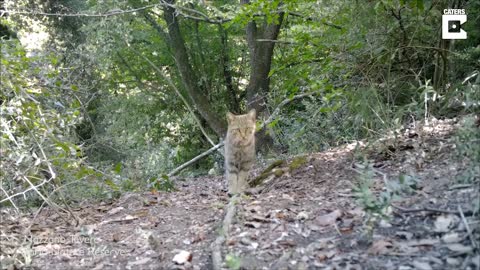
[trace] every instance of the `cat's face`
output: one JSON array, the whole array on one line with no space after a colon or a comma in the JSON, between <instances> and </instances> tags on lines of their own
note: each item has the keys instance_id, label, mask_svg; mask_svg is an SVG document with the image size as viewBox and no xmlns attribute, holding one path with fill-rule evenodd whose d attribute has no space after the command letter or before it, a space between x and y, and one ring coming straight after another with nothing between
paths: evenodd
<instances>
[{"instance_id":1,"label":"cat's face","mask_svg":"<svg viewBox=\"0 0 480 270\"><path fill-rule=\"evenodd\" d=\"M228 128L228 132L230 136L234 143L249 143L254 137L255 130L256 126L256 112L253 108L248 114L239 115L235 115L229 112L227 114Z\"/></svg>"}]
</instances>

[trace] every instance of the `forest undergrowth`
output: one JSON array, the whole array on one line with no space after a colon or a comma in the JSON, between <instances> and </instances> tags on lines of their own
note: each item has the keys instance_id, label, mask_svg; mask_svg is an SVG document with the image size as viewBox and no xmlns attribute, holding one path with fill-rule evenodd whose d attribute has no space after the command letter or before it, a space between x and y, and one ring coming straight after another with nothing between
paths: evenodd
<instances>
[{"instance_id":1,"label":"forest undergrowth","mask_svg":"<svg viewBox=\"0 0 480 270\"><path fill-rule=\"evenodd\" d=\"M246 194L235 198L235 215L226 229L223 218L232 199L225 194L222 176L203 176L191 178L175 177L175 189L170 191L133 192L125 193L118 198L98 204L85 202L67 209L47 206L16 214L13 208L2 208L2 267L6 269L27 267L59 269L215 269L212 255L218 236L227 237L220 247L222 269L478 269L480 232L478 228L480 204L479 197L478 150L478 117L471 116L460 119L429 119L428 123L419 122L371 141L362 141L311 154L287 158L269 169L274 172L268 175L261 184L248 190ZM251 178L266 172L265 167L257 166Z\"/></svg>"}]
</instances>

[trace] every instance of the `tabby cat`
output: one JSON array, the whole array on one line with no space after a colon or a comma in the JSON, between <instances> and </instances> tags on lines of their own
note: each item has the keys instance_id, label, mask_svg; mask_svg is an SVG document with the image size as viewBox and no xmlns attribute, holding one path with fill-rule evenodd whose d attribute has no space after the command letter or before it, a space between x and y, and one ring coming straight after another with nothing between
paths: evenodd
<instances>
[{"instance_id":1,"label":"tabby cat","mask_svg":"<svg viewBox=\"0 0 480 270\"><path fill-rule=\"evenodd\" d=\"M248 185L247 180L249 172L254 162L255 154L255 144L256 112L253 108L248 114L240 115L235 115L229 112L227 113L228 129L225 141L225 161L226 177L228 188L228 193L233 195L243 192Z\"/></svg>"}]
</instances>

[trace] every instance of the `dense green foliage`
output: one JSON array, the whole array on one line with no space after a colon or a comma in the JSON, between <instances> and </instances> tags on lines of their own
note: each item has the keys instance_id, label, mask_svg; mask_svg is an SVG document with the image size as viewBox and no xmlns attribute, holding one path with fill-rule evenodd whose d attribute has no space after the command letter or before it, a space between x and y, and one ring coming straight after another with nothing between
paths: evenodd
<instances>
[{"instance_id":1,"label":"dense green foliage","mask_svg":"<svg viewBox=\"0 0 480 270\"><path fill-rule=\"evenodd\" d=\"M114 1L6 1L6 8L11 11L1 22L20 37L23 43L4 37L2 41L2 89L1 96L2 152L1 177L7 180L2 186L12 194L25 188L20 177L27 177L34 184L51 178L49 167L56 172L57 185L88 180L94 182L96 191L143 188L161 186L170 179L159 177L212 146L199 127L199 122L206 130L206 135L216 143L221 139L218 133L227 111L243 112L251 105L248 91L252 62L248 45L248 28L254 21L259 30L282 23L274 49L265 92L259 92L266 101L264 118L282 102L299 94L312 93L281 108L280 113L268 126L267 132L273 139L273 151L283 150L289 153L303 153L378 134L381 130L393 128L424 117L444 117L480 111L480 3L471 0L464 4L469 20L465 25L468 40L441 41L441 11L450 5L449 1L407 0L355 1L253 1L247 6L234 1L178 1L170 6L160 5L161 1L136 0ZM178 21L195 87L208 104L199 103L190 91L172 39L172 30L163 16L168 7L173 7ZM223 162L221 154L216 153L190 167L187 173L203 172ZM29 49L28 40L36 31L48 35L47 42L39 48ZM202 105L218 118L219 127L213 127ZM193 115L179 95L183 96L193 111ZM51 14L34 16L33 11ZM256 42L272 43L259 37ZM75 16L61 16L57 14L80 14ZM106 16L84 16L101 13Z\"/></svg>"}]
</instances>

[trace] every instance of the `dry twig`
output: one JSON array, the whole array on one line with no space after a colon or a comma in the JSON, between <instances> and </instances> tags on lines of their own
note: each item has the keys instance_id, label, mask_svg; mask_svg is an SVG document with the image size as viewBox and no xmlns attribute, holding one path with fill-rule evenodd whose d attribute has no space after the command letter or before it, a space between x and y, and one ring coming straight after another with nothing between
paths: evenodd
<instances>
[{"instance_id":1,"label":"dry twig","mask_svg":"<svg viewBox=\"0 0 480 270\"><path fill-rule=\"evenodd\" d=\"M230 199L222 225L222 227L219 235L213 243L212 246L212 262L214 270L221 270L223 262L221 250L223 244L229 237L229 229L235 215L236 205L238 201L238 195L234 195Z\"/></svg>"},{"instance_id":2,"label":"dry twig","mask_svg":"<svg viewBox=\"0 0 480 270\"><path fill-rule=\"evenodd\" d=\"M459 212L458 211L439 209L429 207L415 208L411 209L407 208L405 208L392 204L392 207L401 211L405 213L422 212L434 212L438 213L455 214L459 214Z\"/></svg>"},{"instance_id":3,"label":"dry twig","mask_svg":"<svg viewBox=\"0 0 480 270\"><path fill-rule=\"evenodd\" d=\"M470 240L473 247L474 248L478 247L477 246L471 230L469 225L464 215L463 211L460 204L459 206L458 204L458 211L460 214L462 220L464 224L468 234Z\"/></svg>"}]
</instances>

